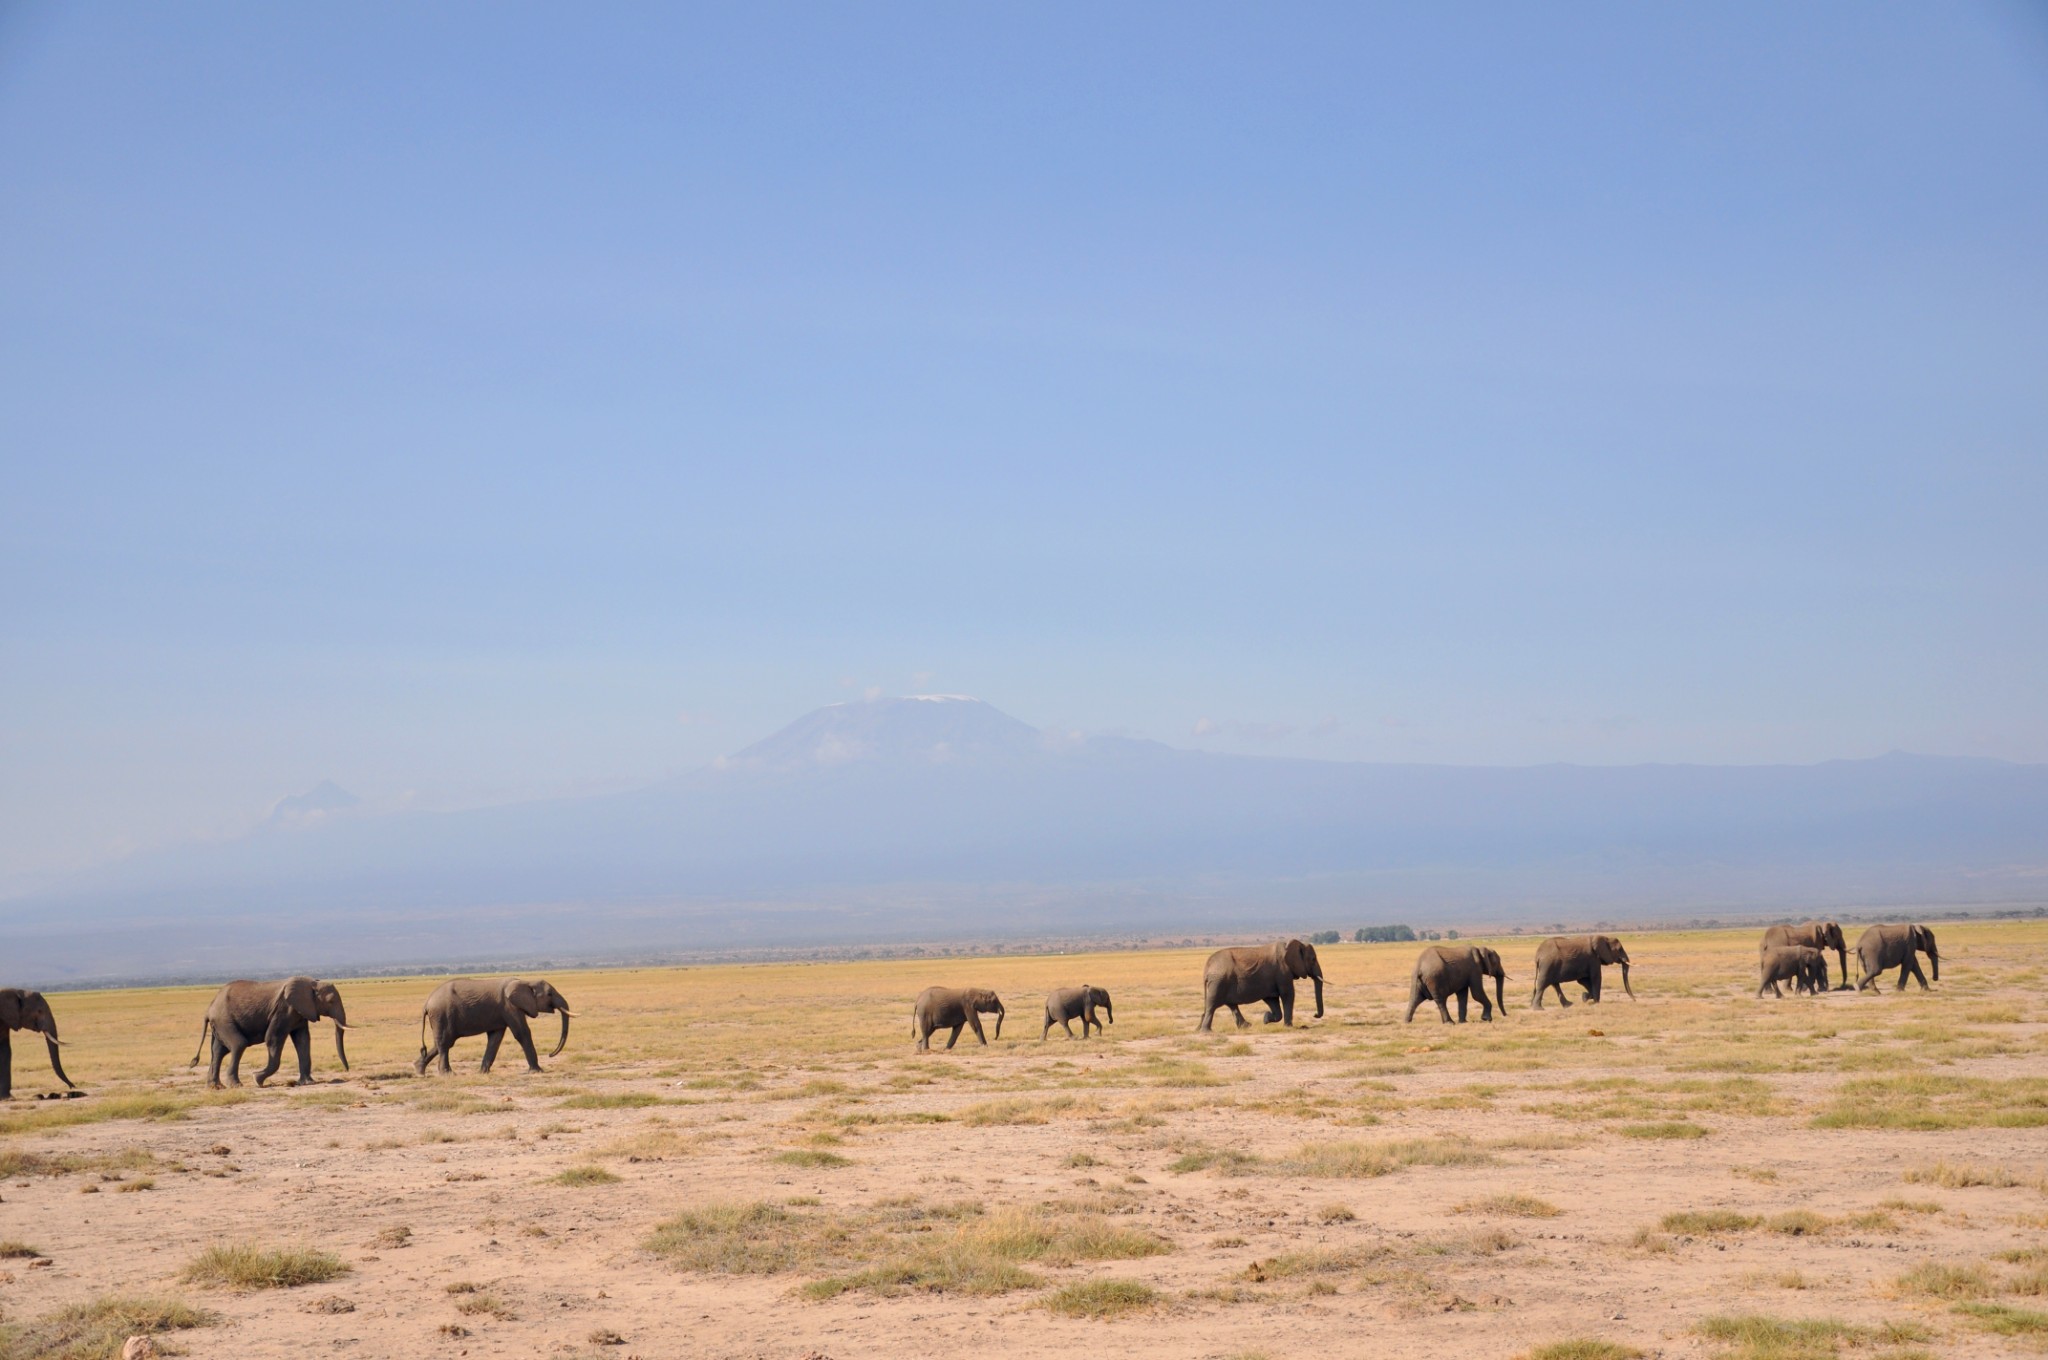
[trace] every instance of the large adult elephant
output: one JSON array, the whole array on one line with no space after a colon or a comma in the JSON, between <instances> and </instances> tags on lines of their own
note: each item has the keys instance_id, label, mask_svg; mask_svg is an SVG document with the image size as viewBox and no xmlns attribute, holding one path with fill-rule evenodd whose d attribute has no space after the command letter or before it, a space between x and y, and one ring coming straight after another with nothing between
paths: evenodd
<instances>
[{"instance_id":1,"label":"large adult elephant","mask_svg":"<svg viewBox=\"0 0 2048 1360\"><path fill-rule=\"evenodd\" d=\"M1425 998L1435 1002L1444 1023L1451 1023L1447 1002L1454 995L1458 1001L1458 1023L1467 1021L1467 995L1477 1000L1482 1010L1481 1020L1491 1022L1493 1006L1487 999L1484 982L1489 976L1495 980L1495 998L1503 1015L1506 1010L1504 998L1505 968L1497 951L1483 946L1433 946L1423 949L1414 968L1406 1020L1410 1022Z\"/></svg>"},{"instance_id":2,"label":"large adult elephant","mask_svg":"<svg viewBox=\"0 0 2048 1360\"><path fill-rule=\"evenodd\" d=\"M1826 953L1812 945L1769 946L1760 952L1758 998L1762 997L1767 989L1776 998L1784 995L1777 984L1786 981L1794 982L1796 992L1825 993L1829 988Z\"/></svg>"},{"instance_id":3,"label":"large adult elephant","mask_svg":"<svg viewBox=\"0 0 2048 1360\"><path fill-rule=\"evenodd\" d=\"M456 978L445 982L431 994L422 1010L422 1046L414 1067L421 1075L437 1056L442 1074L451 1072L449 1053L455 1040L480 1035L488 1036L480 1072L489 1073L508 1029L525 1057L530 1072L542 1071L528 1022L547 1012L561 1015L560 1037L549 1058L557 1057L566 1045L572 1013L563 997L548 981L513 978L484 979Z\"/></svg>"},{"instance_id":4,"label":"large adult elephant","mask_svg":"<svg viewBox=\"0 0 2048 1360\"><path fill-rule=\"evenodd\" d=\"M1068 1038L1072 1038L1071 1020L1077 1018L1083 1021L1083 1039L1087 1038L1091 1024L1099 1036L1103 1030L1103 1016L1114 1024L1113 1009L1109 993L1101 987L1084 986L1055 989L1046 999L1041 1042L1046 1039L1052 1026L1057 1023L1062 1027Z\"/></svg>"},{"instance_id":5,"label":"large adult elephant","mask_svg":"<svg viewBox=\"0 0 2048 1360\"><path fill-rule=\"evenodd\" d=\"M1836 951L1842 986L1845 990L1850 986L1844 934L1839 922L1810 920L1798 925L1774 925L1766 929L1760 943L1760 954L1774 947L1801 946Z\"/></svg>"},{"instance_id":6,"label":"large adult elephant","mask_svg":"<svg viewBox=\"0 0 2048 1360\"><path fill-rule=\"evenodd\" d=\"M996 1015L995 1036L999 1039L1005 1011L1000 998L991 990L980 988L952 988L935 986L924 989L913 1001L912 1034L916 1041L916 1051L928 1053L930 1037L939 1029L951 1029L951 1034L945 1047L949 1050L955 1045L964 1027L969 1027L984 1046L989 1042L979 1019L980 1014L992 1013Z\"/></svg>"},{"instance_id":7,"label":"large adult elephant","mask_svg":"<svg viewBox=\"0 0 2048 1360\"><path fill-rule=\"evenodd\" d=\"M260 1042L266 1046L267 1063L255 1079L259 1088L280 1068L284 1041L289 1037L297 1055L300 1085L311 1082L310 1025L325 1017L334 1021L337 1056L346 1072L348 1066L343 1035L347 1025L344 1005L334 984L302 975L276 982L234 981L221 986L204 1015L198 1049L187 1067L196 1066L207 1053L211 1034L208 1087L220 1089L222 1061L227 1058L229 1084L240 1086L239 1067L244 1049Z\"/></svg>"},{"instance_id":8,"label":"large adult elephant","mask_svg":"<svg viewBox=\"0 0 2048 1360\"><path fill-rule=\"evenodd\" d=\"M1262 1002L1268 1006L1265 1023L1280 1021L1291 1027L1295 997L1295 979L1309 978L1314 982L1316 1019L1324 1015L1324 979L1315 949L1297 938L1262 946L1219 949L1208 958L1204 974L1204 1009L1197 1031L1211 1031L1214 1010L1227 1006L1240 1029L1249 1027L1239 1007Z\"/></svg>"},{"instance_id":9,"label":"large adult elephant","mask_svg":"<svg viewBox=\"0 0 2048 1360\"><path fill-rule=\"evenodd\" d=\"M57 1026L47 1001L40 992L14 988L0 989L0 1099L11 1098L12 1054L10 1033L15 1030L25 1030L40 1034L44 1038L52 1070L68 1089L77 1089L63 1070L58 1050L60 1045Z\"/></svg>"},{"instance_id":10,"label":"large adult elephant","mask_svg":"<svg viewBox=\"0 0 2048 1360\"><path fill-rule=\"evenodd\" d=\"M1623 945L1615 936L1589 935L1576 937L1551 937L1539 946L1535 960L1535 983L1532 1001L1533 1008L1542 1009L1545 989L1554 989L1561 1006L1568 1007L1572 1004L1565 995L1562 984L1573 981L1581 985L1585 1000L1596 1004L1601 998L1603 965L1619 964L1625 992L1634 1000L1629 978L1630 960Z\"/></svg>"},{"instance_id":11,"label":"large adult elephant","mask_svg":"<svg viewBox=\"0 0 2048 1360\"><path fill-rule=\"evenodd\" d=\"M1875 990L1877 981L1883 973L1896 966L1900 971L1896 990L1904 991L1909 975L1918 981L1923 990L1929 990L1927 977L1923 974L1915 955L1924 952L1930 960L1934 980L1939 981L1939 956L1933 932L1920 924L1873 925L1862 934L1856 948L1863 974L1856 986L1857 992L1868 986Z\"/></svg>"}]
</instances>

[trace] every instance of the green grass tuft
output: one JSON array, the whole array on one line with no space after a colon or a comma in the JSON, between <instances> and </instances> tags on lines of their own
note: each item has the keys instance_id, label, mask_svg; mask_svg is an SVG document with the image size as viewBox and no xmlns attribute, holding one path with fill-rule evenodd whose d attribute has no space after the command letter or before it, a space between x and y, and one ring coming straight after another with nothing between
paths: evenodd
<instances>
[{"instance_id":1,"label":"green grass tuft","mask_svg":"<svg viewBox=\"0 0 2048 1360\"><path fill-rule=\"evenodd\" d=\"M552 1183L570 1187L586 1187L619 1183L623 1178L605 1168L593 1165L585 1165L566 1169L549 1179Z\"/></svg>"},{"instance_id":2,"label":"green grass tuft","mask_svg":"<svg viewBox=\"0 0 2048 1360\"><path fill-rule=\"evenodd\" d=\"M1154 1288L1139 1281L1123 1280L1092 1280L1066 1285L1046 1297L1043 1306L1048 1310L1065 1316L1105 1320L1155 1305L1160 1297Z\"/></svg>"},{"instance_id":3,"label":"green grass tuft","mask_svg":"<svg viewBox=\"0 0 2048 1360\"><path fill-rule=\"evenodd\" d=\"M330 1253L307 1248L265 1249L246 1244L217 1244L204 1250L183 1272L187 1282L247 1290L292 1287L331 1280L348 1273L352 1268Z\"/></svg>"},{"instance_id":4,"label":"green grass tuft","mask_svg":"<svg viewBox=\"0 0 2048 1360\"><path fill-rule=\"evenodd\" d=\"M219 1320L217 1314L188 1306L174 1299L153 1297L107 1297L72 1306L22 1324L0 1325L0 1354L11 1360L105 1360L119 1355L128 1336L153 1335L214 1325Z\"/></svg>"}]
</instances>

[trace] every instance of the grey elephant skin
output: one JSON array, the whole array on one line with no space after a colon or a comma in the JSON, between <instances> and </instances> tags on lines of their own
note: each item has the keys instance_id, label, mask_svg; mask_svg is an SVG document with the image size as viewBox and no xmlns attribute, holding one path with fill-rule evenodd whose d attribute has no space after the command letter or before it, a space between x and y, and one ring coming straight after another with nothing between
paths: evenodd
<instances>
[{"instance_id":1,"label":"grey elephant skin","mask_svg":"<svg viewBox=\"0 0 2048 1360\"><path fill-rule=\"evenodd\" d=\"M348 1068L344 1037L347 1022L342 1000L334 984L302 975L276 982L232 981L222 986L211 1001L203 1019L199 1047L187 1067L196 1066L211 1046L208 1087L220 1089L223 1058L227 1060L229 1084L240 1086L239 1065L245 1049L260 1042L266 1048L266 1063L255 1079L259 1088L280 1068L284 1041L289 1038L296 1052L299 1084L311 1082L310 1025L325 1017L334 1022L336 1054L345 1072Z\"/></svg>"},{"instance_id":2,"label":"grey elephant skin","mask_svg":"<svg viewBox=\"0 0 2048 1360\"><path fill-rule=\"evenodd\" d=\"M982 1045L989 1043L979 1018L982 1013L996 1014L995 1036L999 1038L1005 1012L1002 1001L991 989L935 987L925 988L913 1001L912 1034L916 1041L916 1051L929 1052L931 1035L942 1028L951 1030L945 1049L953 1048L964 1028L970 1028Z\"/></svg>"},{"instance_id":3,"label":"grey elephant skin","mask_svg":"<svg viewBox=\"0 0 2048 1360\"><path fill-rule=\"evenodd\" d=\"M44 1039L53 1073L70 1089L77 1089L64 1071L60 1059L58 1029L47 1001L40 992L13 988L0 989L0 1099L11 1098L12 1068L11 1031L24 1030L40 1034Z\"/></svg>"},{"instance_id":4,"label":"grey elephant skin","mask_svg":"<svg viewBox=\"0 0 2048 1360\"><path fill-rule=\"evenodd\" d=\"M451 1072L449 1056L453 1043L465 1037L487 1036L480 1072L489 1073L508 1030L520 1048L530 1073L542 1071L528 1021L550 1012L561 1015L559 1040L549 1057L558 1056L566 1044L573 1014L563 996L546 980L510 977L485 979L457 978L445 982L431 994L422 1010L422 1046L414 1068L421 1075L437 1057L442 1074Z\"/></svg>"},{"instance_id":5,"label":"grey elephant skin","mask_svg":"<svg viewBox=\"0 0 2048 1360\"><path fill-rule=\"evenodd\" d=\"M1495 998L1503 1015L1506 1011L1504 996L1505 968L1497 951L1483 946L1435 946L1423 949L1413 970L1406 1021L1412 1022L1415 1012L1426 999L1434 1002L1444 1023L1451 1023L1447 1002L1454 996L1458 1004L1458 1024L1467 1022L1467 997L1478 1000L1482 1021L1491 1022L1494 1007L1486 997L1485 982L1489 977L1495 980Z\"/></svg>"},{"instance_id":6,"label":"grey elephant skin","mask_svg":"<svg viewBox=\"0 0 2048 1360\"><path fill-rule=\"evenodd\" d=\"M1922 990L1929 990L1927 978L1917 962L1916 954L1925 952L1930 962L1934 980L1939 982L1940 964L1938 950L1933 932L1920 924L1873 925L1860 936L1856 949L1863 975L1855 987L1859 992L1867 986L1874 990L1881 975L1894 967L1900 970L1897 989L1903 991L1909 975L1920 983Z\"/></svg>"},{"instance_id":7,"label":"grey elephant skin","mask_svg":"<svg viewBox=\"0 0 2048 1360\"><path fill-rule=\"evenodd\" d=\"M1070 1021L1078 1017L1083 1022L1082 1039L1087 1038L1091 1024L1098 1035L1103 1031L1103 1015L1114 1024L1113 1009L1109 993L1101 987L1084 986L1055 989L1046 999L1041 1042L1046 1039L1052 1026L1059 1023L1068 1038L1073 1038Z\"/></svg>"},{"instance_id":8,"label":"grey elephant skin","mask_svg":"<svg viewBox=\"0 0 2048 1360\"><path fill-rule=\"evenodd\" d=\"M1541 1010L1545 990L1555 990L1559 1004L1567 1008L1572 1004L1563 991L1563 983L1575 982L1580 985L1586 1002L1597 1003L1601 999L1603 965L1619 965L1625 992L1634 1000L1629 974L1630 960L1623 945L1615 936L1589 935L1574 937L1550 937L1539 946L1535 959L1535 982L1531 1006Z\"/></svg>"},{"instance_id":9,"label":"grey elephant skin","mask_svg":"<svg viewBox=\"0 0 2048 1360\"><path fill-rule=\"evenodd\" d=\"M1841 925L1833 921L1810 920L1796 925L1774 925L1766 929L1760 943L1760 953L1774 947L1801 946L1836 951L1842 990L1850 987L1845 938Z\"/></svg>"},{"instance_id":10,"label":"grey elephant skin","mask_svg":"<svg viewBox=\"0 0 2048 1360\"><path fill-rule=\"evenodd\" d=\"M1297 938L1265 946L1224 948L1213 953L1206 962L1203 981L1204 1008L1197 1032L1211 1031L1214 1012L1219 1008L1229 1008L1239 1028L1249 1028L1240 1007L1251 1004L1266 1004L1265 1023L1293 1024L1296 979L1312 979L1315 989L1315 1018L1324 1016L1324 979L1315 949Z\"/></svg>"},{"instance_id":11,"label":"grey elephant skin","mask_svg":"<svg viewBox=\"0 0 2048 1360\"><path fill-rule=\"evenodd\" d=\"M1778 997L1784 996L1778 984L1787 981L1794 983L1796 991L1822 993L1829 989L1826 953L1812 946L1792 945L1765 948L1760 952L1758 998L1767 992Z\"/></svg>"}]
</instances>

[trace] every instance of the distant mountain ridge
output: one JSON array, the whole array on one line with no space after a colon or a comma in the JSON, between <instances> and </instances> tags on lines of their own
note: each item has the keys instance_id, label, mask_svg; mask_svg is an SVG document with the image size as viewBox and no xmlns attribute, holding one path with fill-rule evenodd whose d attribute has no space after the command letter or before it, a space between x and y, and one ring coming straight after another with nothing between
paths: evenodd
<instances>
[{"instance_id":1,"label":"distant mountain ridge","mask_svg":"<svg viewBox=\"0 0 2048 1360\"><path fill-rule=\"evenodd\" d=\"M63 976L138 972L108 963L122 957L181 975L255 959L405 961L560 952L1027 934L1267 927L1295 921L1590 919L1923 902L2048 900L2048 767L1900 754L1806 766L1465 767L1367 764L1209 754L1135 740L1045 733L968 696L915 696L839 704L811 713L712 766L634 792L444 813L364 813L345 792L326 785L241 839L140 856L9 901L0 913L0 950Z\"/></svg>"}]
</instances>

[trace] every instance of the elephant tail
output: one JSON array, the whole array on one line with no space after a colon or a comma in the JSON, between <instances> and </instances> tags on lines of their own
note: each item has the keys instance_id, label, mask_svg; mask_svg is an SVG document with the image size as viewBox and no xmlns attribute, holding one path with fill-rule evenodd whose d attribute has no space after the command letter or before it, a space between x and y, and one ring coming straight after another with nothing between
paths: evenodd
<instances>
[{"instance_id":1,"label":"elephant tail","mask_svg":"<svg viewBox=\"0 0 2048 1360\"><path fill-rule=\"evenodd\" d=\"M188 1064L188 1068L197 1066L200 1062L206 1047L206 1041L211 1025L210 1013L202 1022L202 1029L199 1038L199 1045L193 1057Z\"/></svg>"},{"instance_id":2,"label":"elephant tail","mask_svg":"<svg viewBox=\"0 0 2048 1360\"><path fill-rule=\"evenodd\" d=\"M421 1037L419 1061L424 1064L428 1051L427 1040L428 1012L423 1007L421 1019Z\"/></svg>"}]
</instances>

